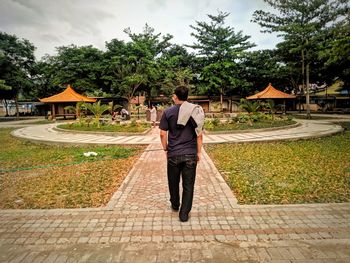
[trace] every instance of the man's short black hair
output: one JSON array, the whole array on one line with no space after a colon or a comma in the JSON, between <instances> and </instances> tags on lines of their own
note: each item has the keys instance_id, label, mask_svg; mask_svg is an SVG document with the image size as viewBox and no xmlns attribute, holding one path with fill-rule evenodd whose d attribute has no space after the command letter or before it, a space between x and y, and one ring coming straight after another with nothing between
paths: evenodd
<instances>
[{"instance_id":1,"label":"man's short black hair","mask_svg":"<svg viewBox=\"0 0 350 263\"><path fill-rule=\"evenodd\" d=\"M179 86L175 89L174 93L178 98L179 100L183 101L187 101L188 97L188 93L189 91L187 87L185 86Z\"/></svg>"}]
</instances>

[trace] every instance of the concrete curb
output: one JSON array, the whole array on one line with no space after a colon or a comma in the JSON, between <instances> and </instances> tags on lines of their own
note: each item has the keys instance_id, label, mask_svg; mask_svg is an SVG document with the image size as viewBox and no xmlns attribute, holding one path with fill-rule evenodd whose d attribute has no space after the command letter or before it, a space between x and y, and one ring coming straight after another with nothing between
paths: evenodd
<instances>
[{"instance_id":1,"label":"concrete curb","mask_svg":"<svg viewBox=\"0 0 350 263\"><path fill-rule=\"evenodd\" d=\"M278 127L256 129L240 130L221 131L212 131L204 130L205 134L211 135L222 134L229 134L248 133L256 133L270 131L274 131L288 129L297 127L302 125L301 123L296 121L296 123L294 124Z\"/></svg>"},{"instance_id":2,"label":"concrete curb","mask_svg":"<svg viewBox=\"0 0 350 263\"><path fill-rule=\"evenodd\" d=\"M143 132L132 133L130 132L107 132L89 131L83 131L71 130L60 128L56 126L52 128L54 129L53 130L60 132L66 133L81 134L87 134L98 135L102 135L115 136L113 137L120 136L132 136L145 135L152 129L150 128L149 128Z\"/></svg>"}]
</instances>

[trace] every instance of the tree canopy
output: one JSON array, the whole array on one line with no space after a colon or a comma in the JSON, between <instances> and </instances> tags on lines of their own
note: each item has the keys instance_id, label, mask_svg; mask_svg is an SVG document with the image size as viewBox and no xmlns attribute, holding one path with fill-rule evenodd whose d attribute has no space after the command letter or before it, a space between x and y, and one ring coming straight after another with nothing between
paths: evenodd
<instances>
[{"instance_id":1,"label":"tree canopy","mask_svg":"<svg viewBox=\"0 0 350 263\"><path fill-rule=\"evenodd\" d=\"M34 51L35 49L34 45L25 39L18 39L18 37L14 35L10 35L6 33L0 32L0 79L6 82L6 85L11 87L11 89L2 87L0 94L1 99L14 99L16 102L17 114L18 116L18 106L17 101L20 94L25 96L29 94L33 86L32 77L33 69L35 61Z\"/></svg>"},{"instance_id":2,"label":"tree canopy","mask_svg":"<svg viewBox=\"0 0 350 263\"><path fill-rule=\"evenodd\" d=\"M256 22L264 28L264 32L278 32L285 40L279 45L284 47L288 45L290 54L301 54L295 58L300 60L302 76L302 84L306 83L306 94L307 105L309 104L310 64L315 64L320 56L318 54L324 51L324 43L330 42L326 37L335 25L348 20L348 1L344 0L263 0L279 12L277 14L260 10L255 11L253 15L253 21ZM307 107L307 113L310 117L310 108Z\"/></svg>"},{"instance_id":3,"label":"tree canopy","mask_svg":"<svg viewBox=\"0 0 350 263\"><path fill-rule=\"evenodd\" d=\"M239 77L240 67L239 60L241 59L244 51L256 45L248 41L251 36L244 36L241 30L237 34L231 26L225 26L225 20L229 15L229 13L219 12L217 16L211 15L207 15L210 19L210 23L204 22L196 22L196 26L190 25L194 32L190 34L195 37L196 43L187 46L197 51L197 62L201 69L198 73L202 92L207 92L220 95L221 106L223 101L223 95L226 95L230 91L244 84L244 80Z\"/></svg>"},{"instance_id":4,"label":"tree canopy","mask_svg":"<svg viewBox=\"0 0 350 263\"><path fill-rule=\"evenodd\" d=\"M250 37L226 24L226 20L231 15L227 12L219 12L215 15L208 14L208 21L196 21L190 27L195 41L191 44L174 44L172 35L159 33L146 24L142 32L136 33L127 28L123 32L129 37L128 41L113 39L105 43L105 51L95 47L70 45L57 47L57 54L47 55L39 60L34 59L35 46L27 40L0 31L0 99L12 99L17 100L18 96L34 99L49 96L61 91L67 84L71 84L78 92L97 97L125 98L128 102L140 92L144 92L150 99L160 95L169 96L177 85L184 85L190 88L191 94L220 96L222 103L224 96L237 95L244 97L262 89L270 82L286 91L298 91L300 86L307 91L310 83L324 83L331 84L338 79L343 80L344 86L350 88L350 48L349 3L345 0L263 0L274 8L276 12L268 12L264 10L256 10L251 20L259 24L264 32L277 32L283 39L273 50L250 50L256 45L250 41Z\"/></svg>"}]
</instances>

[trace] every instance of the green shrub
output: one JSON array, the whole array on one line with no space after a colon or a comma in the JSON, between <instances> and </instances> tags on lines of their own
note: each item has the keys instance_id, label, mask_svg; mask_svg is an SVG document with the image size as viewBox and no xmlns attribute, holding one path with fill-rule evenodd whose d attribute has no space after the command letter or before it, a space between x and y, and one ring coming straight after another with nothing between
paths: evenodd
<instances>
[{"instance_id":1,"label":"green shrub","mask_svg":"<svg viewBox=\"0 0 350 263\"><path fill-rule=\"evenodd\" d=\"M214 129L214 125L213 125L212 121L207 119L206 121L205 119L204 128L204 129L209 130L213 130Z\"/></svg>"},{"instance_id":2,"label":"green shrub","mask_svg":"<svg viewBox=\"0 0 350 263\"><path fill-rule=\"evenodd\" d=\"M257 114L252 114L250 117L250 119L254 122L256 122L262 119L261 115Z\"/></svg>"},{"instance_id":3,"label":"green shrub","mask_svg":"<svg viewBox=\"0 0 350 263\"><path fill-rule=\"evenodd\" d=\"M235 121L241 123L245 123L249 120L249 116L247 114L243 114L242 113L238 114L235 118Z\"/></svg>"},{"instance_id":4,"label":"green shrub","mask_svg":"<svg viewBox=\"0 0 350 263\"><path fill-rule=\"evenodd\" d=\"M218 126L220 123L220 119L216 117L215 116L212 120L212 124L215 126Z\"/></svg>"}]
</instances>

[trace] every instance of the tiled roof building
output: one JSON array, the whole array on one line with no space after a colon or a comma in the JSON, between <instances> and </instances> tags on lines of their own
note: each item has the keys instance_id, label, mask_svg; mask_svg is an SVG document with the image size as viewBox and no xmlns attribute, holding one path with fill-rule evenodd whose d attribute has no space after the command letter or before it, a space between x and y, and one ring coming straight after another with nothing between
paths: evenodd
<instances>
[{"instance_id":1,"label":"tiled roof building","mask_svg":"<svg viewBox=\"0 0 350 263\"><path fill-rule=\"evenodd\" d=\"M288 94L278 90L271 85L271 83L270 82L267 88L266 88L262 91L258 93L251 96L247 97L247 99L292 99L296 97L296 96Z\"/></svg>"},{"instance_id":2,"label":"tiled roof building","mask_svg":"<svg viewBox=\"0 0 350 263\"><path fill-rule=\"evenodd\" d=\"M69 84L66 89L62 92L58 94L45 98L39 100L42 102L48 103L67 102L81 102L79 101L88 102L96 102L96 99L87 97L77 93L74 90Z\"/></svg>"}]
</instances>

